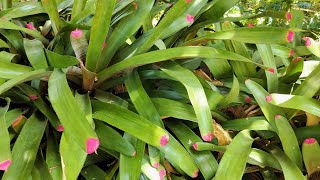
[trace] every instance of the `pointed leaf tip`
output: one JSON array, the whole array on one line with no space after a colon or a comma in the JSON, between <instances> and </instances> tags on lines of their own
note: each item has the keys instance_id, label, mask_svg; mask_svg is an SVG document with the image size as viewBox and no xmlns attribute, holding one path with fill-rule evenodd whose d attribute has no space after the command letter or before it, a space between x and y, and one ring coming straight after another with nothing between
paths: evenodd
<instances>
[{"instance_id":1,"label":"pointed leaf tip","mask_svg":"<svg viewBox=\"0 0 320 180\"><path fill-rule=\"evenodd\" d=\"M274 68L268 68L267 71L271 72L269 73L274 73L275 72Z\"/></svg>"},{"instance_id":2,"label":"pointed leaf tip","mask_svg":"<svg viewBox=\"0 0 320 180\"><path fill-rule=\"evenodd\" d=\"M206 135L202 136L202 138L203 140L208 142L212 141L213 137L214 139L214 134L213 133L209 133Z\"/></svg>"},{"instance_id":3,"label":"pointed leaf tip","mask_svg":"<svg viewBox=\"0 0 320 180\"><path fill-rule=\"evenodd\" d=\"M35 95L31 95L30 97L29 95L29 99L32 101L37 100L39 97Z\"/></svg>"},{"instance_id":4,"label":"pointed leaf tip","mask_svg":"<svg viewBox=\"0 0 320 180\"><path fill-rule=\"evenodd\" d=\"M307 138L309 139L305 139L304 143L307 144L312 144L316 142L316 139L314 138Z\"/></svg>"},{"instance_id":5,"label":"pointed leaf tip","mask_svg":"<svg viewBox=\"0 0 320 180\"><path fill-rule=\"evenodd\" d=\"M194 16L193 16L189 14L187 14L186 19L187 22L192 23L194 22Z\"/></svg>"},{"instance_id":6,"label":"pointed leaf tip","mask_svg":"<svg viewBox=\"0 0 320 180\"><path fill-rule=\"evenodd\" d=\"M272 96L266 96L266 98L265 98L267 102L273 101L272 100Z\"/></svg>"},{"instance_id":7,"label":"pointed leaf tip","mask_svg":"<svg viewBox=\"0 0 320 180\"><path fill-rule=\"evenodd\" d=\"M275 119L277 119L281 118L281 115L277 114L276 116L275 114Z\"/></svg>"},{"instance_id":8,"label":"pointed leaf tip","mask_svg":"<svg viewBox=\"0 0 320 180\"><path fill-rule=\"evenodd\" d=\"M136 155L136 151L134 151L132 155L134 158Z\"/></svg>"},{"instance_id":9,"label":"pointed leaf tip","mask_svg":"<svg viewBox=\"0 0 320 180\"><path fill-rule=\"evenodd\" d=\"M59 132L63 132L64 130L63 124L62 126L61 124L57 126L57 131Z\"/></svg>"},{"instance_id":10,"label":"pointed leaf tip","mask_svg":"<svg viewBox=\"0 0 320 180\"><path fill-rule=\"evenodd\" d=\"M71 32L71 36L76 39L80 38L82 36L83 32L82 30L78 29L75 30Z\"/></svg>"},{"instance_id":11,"label":"pointed leaf tip","mask_svg":"<svg viewBox=\"0 0 320 180\"><path fill-rule=\"evenodd\" d=\"M193 146L194 150L198 150L198 147L196 143L195 143L191 146Z\"/></svg>"},{"instance_id":12,"label":"pointed leaf tip","mask_svg":"<svg viewBox=\"0 0 320 180\"><path fill-rule=\"evenodd\" d=\"M247 103L251 103L252 101L251 97L250 96L246 96L245 99L246 104Z\"/></svg>"},{"instance_id":13,"label":"pointed leaf tip","mask_svg":"<svg viewBox=\"0 0 320 180\"><path fill-rule=\"evenodd\" d=\"M23 115L21 115L13 122L12 126L14 127L18 125L22 119L23 117Z\"/></svg>"},{"instance_id":14,"label":"pointed leaf tip","mask_svg":"<svg viewBox=\"0 0 320 180\"><path fill-rule=\"evenodd\" d=\"M32 30L36 30L36 29L31 23L27 23L29 24L26 24L26 28Z\"/></svg>"},{"instance_id":15,"label":"pointed leaf tip","mask_svg":"<svg viewBox=\"0 0 320 180\"><path fill-rule=\"evenodd\" d=\"M305 46L311 46L311 41L309 37L303 37L303 39L305 42Z\"/></svg>"},{"instance_id":16,"label":"pointed leaf tip","mask_svg":"<svg viewBox=\"0 0 320 180\"><path fill-rule=\"evenodd\" d=\"M137 10L138 8L138 4L135 2L133 2L134 9Z\"/></svg>"},{"instance_id":17,"label":"pointed leaf tip","mask_svg":"<svg viewBox=\"0 0 320 180\"><path fill-rule=\"evenodd\" d=\"M289 57L293 57L294 53L294 51L295 50L291 49L289 55Z\"/></svg>"},{"instance_id":18,"label":"pointed leaf tip","mask_svg":"<svg viewBox=\"0 0 320 180\"><path fill-rule=\"evenodd\" d=\"M192 177L193 178L194 178L198 177L199 171L197 170Z\"/></svg>"},{"instance_id":19,"label":"pointed leaf tip","mask_svg":"<svg viewBox=\"0 0 320 180\"><path fill-rule=\"evenodd\" d=\"M160 165L159 162L157 162L153 164L154 169L155 168L159 168Z\"/></svg>"},{"instance_id":20,"label":"pointed leaf tip","mask_svg":"<svg viewBox=\"0 0 320 180\"><path fill-rule=\"evenodd\" d=\"M161 137L160 141L160 145L163 146L167 145L167 144L169 141L169 136L167 135L165 135Z\"/></svg>"},{"instance_id":21,"label":"pointed leaf tip","mask_svg":"<svg viewBox=\"0 0 320 180\"><path fill-rule=\"evenodd\" d=\"M287 35L287 40L288 42L292 42L294 38L294 32L293 31L289 31Z\"/></svg>"},{"instance_id":22,"label":"pointed leaf tip","mask_svg":"<svg viewBox=\"0 0 320 180\"><path fill-rule=\"evenodd\" d=\"M5 171L7 171L8 168L11 164L11 160L7 160L5 161L0 163L0 170Z\"/></svg>"},{"instance_id":23,"label":"pointed leaf tip","mask_svg":"<svg viewBox=\"0 0 320 180\"><path fill-rule=\"evenodd\" d=\"M292 19L292 15L289 11L288 13L287 11L286 16L287 21L290 21Z\"/></svg>"},{"instance_id":24,"label":"pointed leaf tip","mask_svg":"<svg viewBox=\"0 0 320 180\"><path fill-rule=\"evenodd\" d=\"M303 59L301 58L303 57L298 57L294 59L293 58L292 62L297 62Z\"/></svg>"},{"instance_id":25,"label":"pointed leaf tip","mask_svg":"<svg viewBox=\"0 0 320 180\"><path fill-rule=\"evenodd\" d=\"M188 3L192 2L192 0L185 0L186 3Z\"/></svg>"},{"instance_id":26,"label":"pointed leaf tip","mask_svg":"<svg viewBox=\"0 0 320 180\"><path fill-rule=\"evenodd\" d=\"M104 42L102 46L102 49L104 49L106 45L106 42Z\"/></svg>"},{"instance_id":27,"label":"pointed leaf tip","mask_svg":"<svg viewBox=\"0 0 320 180\"><path fill-rule=\"evenodd\" d=\"M88 138L86 142L86 150L87 154L91 154L97 151L98 147L99 147L100 143L99 139L95 138Z\"/></svg>"},{"instance_id":28,"label":"pointed leaf tip","mask_svg":"<svg viewBox=\"0 0 320 180\"><path fill-rule=\"evenodd\" d=\"M160 179L163 180L166 175L166 170L165 169L161 169L159 172Z\"/></svg>"}]
</instances>

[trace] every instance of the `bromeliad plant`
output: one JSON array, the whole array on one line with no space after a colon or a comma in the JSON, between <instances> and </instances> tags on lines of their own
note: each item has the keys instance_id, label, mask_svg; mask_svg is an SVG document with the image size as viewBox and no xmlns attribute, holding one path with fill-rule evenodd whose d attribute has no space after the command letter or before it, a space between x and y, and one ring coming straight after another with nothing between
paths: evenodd
<instances>
[{"instance_id":1,"label":"bromeliad plant","mask_svg":"<svg viewBox=\"0 0 320 180\"><path fill-rule=\"evenodd\" d=\"M2 0L0 15L0 95L1 99L0 118L0 167L2 179L108 179L187 179L191 178L223 180L247 178L266 179L270 178L305 179L305 172L309 178L317 178L320 162L318 152L320 105L318 98L320 86L320 45L302 28L303 13L299 11L269 13L233 18L224 17L225 12L238 2L231 0L187 0L165 1L143 0L49 0L18 2ZM286 20L286 27L264 27L242 24L242 20L264 16Z\"/></svg>"}]
</instances>

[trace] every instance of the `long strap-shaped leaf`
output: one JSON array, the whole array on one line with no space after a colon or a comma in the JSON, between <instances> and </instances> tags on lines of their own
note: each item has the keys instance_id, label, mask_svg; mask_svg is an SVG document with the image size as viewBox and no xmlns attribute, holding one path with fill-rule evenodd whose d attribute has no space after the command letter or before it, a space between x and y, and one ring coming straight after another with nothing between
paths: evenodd
<instances>
[{"instance_id":1,"label":"long strap-shaped leaf","mask_svg":"<svg viewBox=\"0 0 320 180\"><path fill-rule=\"evenodd\" d=\"M210 47L201 47L184 47L172 48L164 50L154 51L139 55L132 57L113 65L102 71L98 74L98 78L97 87L104 81L112 77L114 74L122 72L126 69L141 66L147 64L164 61L172 59L184 59L196 57L210 58L223 59L252 63L257 65L264 69L268 69L264 66L256 63L244 57L234 53L227 51Z\"/></svg>"},{"instance_id":2,"label":"long strap-shaped leaf","mask_svg":"<svg viewBox=\"0 0 320 180\"><path fill-rule=\"evenodd\" d=\"M299 168L297 167L295 163L291 161L285 153L279 148L275 146L272 146L268 148L268 151L278 160L280 164L285 177L285 179L286 179L305 180L306 179L303 175Z\"/></svg>"},{"instance_id":3,"label":"long strap-shaped leaf","mask_svg":"<svg viewBox=\"0 0 320 180\"><path fill-rule=\"evenodd\" d=\"M17 64L6 62L0 61L0 77L6 79L11 79L26 73L32 71L32 68L27 66Z\"/></svg>"},{"instance_id":4,"label":"long strap-shaped leaf","mask_svg":"<svg viewBox=\"0 0 320 180\"><path fill-rule=\"evenodd\" d=\"M11 164L11 158L10 139L5 117L7 112L9 108L10 103L10 99L6 99L7 103L6 106L2 107L0 107L0 147L0 171L6 171Z\"/></svg>"},{"instance_id":5,"label":"long strap-shaped leaf","mask_svg":"<svg viewBox=\"0 0 320 180\"><path fill-rule=\"evenodd\" d=\"M46 158L46 163L48 166L49 171L53 180L61 180L62 178L62 167L60 155L59 151L59 147L57 142L53 135L54 134L50 134L47 141Z\"/></svg>"},{"instance_id":6,"label":"long strap-shaped leaf","mask_svg":"<svg viewBox=\"0 0 320 180\"><path fill-rule=\"evenodd\" d=\"M19 179L24 179L29 176L32 170L39 147L47 122L42 115L36 112L30 117L24 126L17 139L13 148L12 153L12 164L11 164L3 178L4 180Z\"/></svg>"},{"instance_id":7,"label":"long strap-shaped leaf","mask_svg":"<svg viewBox=\"0 0 320 180\"><path fill-rule=\"evenodd\" d=\"M293 95L281 94L271 94L272 99L270 102L270 103L280 107L289 108L300 110L302 110L306 112L308 112L319 117L320 117L320 101L312 98L308 98L304 96Z\"/></svg>"},{"instance_id":8,"label":"long strap-shaped leaf","mask_svg":"<svg viewBox=\"0 0 320 180\"><path fill-rule=\"evenodd\" d=\"M139 29L147 16L150 12L153 6L154 2L149 0L138 0L134 2L138 4L138 8L131 14L120 21L115 27L107 42L107 48L104 48L100 57L97 68L99 72L101 70L107 65L108 65L112 57L120 46L134 33Z\"/></svg>"},{"instance_id":9,"label":"long strap-shaped leaf","mask_svg":"<svg viewBox=\"0 0 320 180\"><path fill-rule=\"evenodd\" d=\"M237 180L242 178L249 155L251 151L251 146L253 142L253 138L250 135L250 131L248 130L244 130L237 134L237 135L232 141L228 148L224 154L219 164L217 172L215 178L215 180Z\"/></svg>"},{"instance_id":10,"label":"long strap-shaped leaf","mask_svg":"<svg viewBox=\"0 0 320 180\"><path fill-rule=\"evenodd\" d=\"M41 0L42 4L42 6L45 10L49 16L50 19L52 23L53 31L54 31L56 35L60 29L62 24L59 15L56 1L48 0Z\"/></svg>"},{"instance_id":11,"label":"long strap-shaped leaf","mask_svg":"<svg viewBox=\"0 0 320 180\"><path fill-rule=\"evenodd\" d=\"M269 103L271 96L268 96L268 94L260 85L255 82L251 80L246 80L246 84L248 88L253 94L254 97L260 107L266 118L277 133L281 141L284 150L287 155L296 163L299 168L302 168L302 159L298 142L296 137L293 131L291 126L287 120L282 120L278 121L278 117L280 117L286 119L285 117L284 111L280 108L276 106ZM274 122L277 121L279 122ZM285 132L287 133L282 133Z\"/></svg>"},{"instance_id":12,"label":"long strap-shaped leaf","mask_svg":"<svg viewBox=\"0 0 320 180\"><path fill-rule=\"evenodd\" d=\"M113 10L114 9L116 0L98 0L96 6L96 13L93 20L93 24L91 29L89 45L88 47L86 59L86 68L90 71L91 71L95 72L96 70L98 61L101 53L101 49L106 37L107 33L108 33L111 19Z\"/></svg>"},{"instance_id":13,"label":"long strap-shaped leaf","mask_svg":"<svg viewBox=\"0 0 320 180\"><path fill-rule=\"evenodd\" d=\"M34 39L35 40L24 39L24 47L29 61L33 68L36 69L48 68L47 59L46 61L46 56L43 49L44 47L41 41Z\"/></svg>"},{"instance_id":14,"label":"long strap-shaped leaf","mask_svg":"<svg viewBox=\"0 0 320 180\"><path fill-rule=\"evenodd\" d=\"M83 111L79 111L80 108L69 87L67 81L66 76L60 69L55 69L54 73L50 76L48 92L50 101L65 130L64 131L68 137L74 139L79 146L85 151L89 154L94 153L97 149L99 145L99 141L96 134L87 120Z\"/></svg>"},{"instance_id":15,"label":"long strap-shaped leaf","mask_svg":"<svg viewBox=\"0 0 320 180\"><path fill-rule=\"evenodd\" d=\"M215 174L218 167L218 164L214 156L209 152L198 152L193 149L192 144L189 143L192 142L201 142L201 139L187 126L181 122L180 122L176 120L169 120L164 123L168 126L168 127L177 137L189 153L196 163L199 168L200 171L203 175L205 179L211 179L214 175Z\"/></svg>"},{"instance_id":16,"label":"long strap-shaped leaf","mask_svg":"<svg viewBox=\"0 0 320 180\"><path fill-rule=\"evenodd\" d=\"M213 132L214 130L212 124L212 118L207 98L205 93L201 84L195 75L190 71L184 68L173 62L168 62L161 68L164 72L173 77L183 84L187 90L188 91L188 95L193 106L196 114L201 135L202 139L206 141L211 141L213 137Z\"/></svg>"},{"instance_id":17,"label":"long strap-shaped leaf","mask_svg":"<svg viewBox=\"0 0 320 180\"><path fill-rule=\"evenodd\" d=\"M262 27L250 28L245 27L247 28L240 28L212 33L212 34L193 39L185 43L185 45L195 45L204 42L216 40L234 40L247 43L262 44L283 44L292 41L294 33L290 29L286 28Z\"/></svg>"}]
</instances>

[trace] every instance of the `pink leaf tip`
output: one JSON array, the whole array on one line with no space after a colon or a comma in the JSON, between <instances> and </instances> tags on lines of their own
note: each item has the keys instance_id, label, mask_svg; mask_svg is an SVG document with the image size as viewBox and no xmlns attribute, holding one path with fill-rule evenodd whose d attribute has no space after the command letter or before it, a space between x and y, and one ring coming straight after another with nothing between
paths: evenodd
<instances>
[{"instance_id":1,"label":"pink leaf tip","mask_svg":"<svg viewBox=\"0 0 320 180\"><path fill-rule=\"evenodd\" d=\"M155 168L159 168L160 165L159 162L157 162L153 164L154 169Z\"/></svg>"},{"instance_id":2,"label":"pink leaf tip","mask_svg":"<svg viewBox=\"0 0 320 180\"><path fill-rule=\"evenodd\" d=\"M18 125L22 119L23 117L23 115L21 115L13 122L12 126L14 127Z\"/></svg>"},{"instance_id":3,"label":"pink leaf tip","mask_svg":"<svg viewBox=\"0 0 320 180\"><path fill-rule=\"evenodd\" d=\"M269 73L274 73L275 72L274 68L268 68L267 71L271 72Z\"/></svg>"},{"instance_id":4,"label":"pink leaf tip","mask_svg":"<svg viewBox=\"0 0 320 180\"><path fill-rule=\"evenodd\" d=\"M5 161L0 163L0 170L5 171L7 171L8 168L11 164L11 160L7 160Z\"/></svg>"},{"instance_id":5,"label":"pink leaf tip","mask_svg":"<svg viewBox=\"0 0 320 180\"><path fill-rule=\"evenodd\" d=\"M281 115L277 114L276 116L275 114L275 119L277 119L281 118Z\"/></svg>"},{"instance_id":6,"label":"pink leaf tip","mask_svg":"<svg viewBox=\"0 0 320 180\"><path fill-rule=\"evenodd\" d=\"M100 144L100 143L99 139L95 138L88 138L86 142L86 150L87 154L91 154L96 152Z\"/></svg>"},{"instance_id":7,"label":"pink leaf tip","mask_svg":"<svg viewBox=\"0 0 320 180\"><path fill-rule=\"evenodd\" d=\"M252 101L251 97L250 96L246 96L245 99L246 104L247 103L251 103Z\"/></svg>"},{"instance_id":8,"label":"pink leaf tip","mask_svg":"<svg viewBox=\"0 0 320 180\"><path fill-rule=\"evenodd\" d=\"M136 9L138 9L138 4L135 2L133 2L134 9L138 10Z\"/></svg>"},{"instance_id":9,"label":"pink leaf tip","mask_svg":"<svg viewBox=\"0 0 320 180\"><path fill-rule=\"evenodd\" d=\"M289 31L287 35L287 40L288 42L292 42L294 38L294 32L293 31Z\"/></svg>"},{"instance_id":10,"label":"pink leaf tip","mask_svg":"<svg viewBox=\"0 0 320 180\"><path fill-rule=\"evenodd\" d=\"M213 133L209 133L206 135L202 136L202 138L203 140L208 142L212 141L213 137L214 139L214 134Z\"/></svg>"},{"instance_id":11,"label":"pink leaf tip","mask_svg":"<svg viewBox=\"0 0 320 180\"><path fill-rule=\"evenodd\" d=\"M136 151L134 151L132 155L134 158L136 155Z\"/></svg>"},{"instance_id":12,"label":"pink leaf tip","mask_svg":"<svg viewBox=\"0 0 320 180\"><path fill-rule=\"evenodd\" d=\"M289 57L293 57L294 53L294 51L295 50L291 49L289 55Z\"/></svg>"},{"instance_id":13,"label":"pink leaf tip","mask_svg":"<svg viewBox=\"0 0 320 180\"><path fill-rule=\"evenodd\" d=\"M247 27L253 27L255 26L251 23L247 24Z\"/></svg>"},{"instance_id":14,"label":"pink leaf tip","mask_svg":"<svg viewBox=\"0 0 320 180\"><path fill-rule=\"evenodd\" d=\"M266 96L266 98L265 98L267 102L273 101L272 100L272 96Z\"/></svg>"},{"instance_id":15,"label":"pink leaf tip","mask_svg":"<svg viewBox=\"0 0 320 180\"><path fill-rule=\"evenodd\" d=\"M188 3L192 2L192 0L185 0L186 3Z\"/></svg>"},{"instance_id":16,"label":"pink leaf tip","mask_svg":"<svg viewBox=\"0 0 320 180\"><path fill-rule=\"evenodd\" d=\"M198 150L198 147L196 143L195 143L191 146L193 146L194 150Z\"/></svg>"},{"instance_id":17,"label":"pink leaf tip","mask_svg":"<svg viewBox=\"0 0 320 180\"><path fill-rule=\"evenodd\" d=\"M314 138L308 138L304 140L304 143L308 144L312 144L316 142L316 139Z\"/></svg>"},{"instance_id":18,"label":"pink leaf tip","mask_svg":"<svg viewBox=\"0 0 320 180\"><path fill-rule=\"evenodd\" d=\"M83 32L82 30L78 29L75 30L71 32L71 36L76 39L80 38L82 36Z\"/></svg>"},{"instance_id":19,"label":"pink leaf tip","mask_svg":"<svg viewBox=\"0 0 320 180\"><path fill-rule=\"evenodd\" d=\"M32 30L36 30L36 29L31 23L27 23L29 24L26 24L26 28Z\"/></svg>"},{"instance_id":20,"label":"pink leaf tip","mask_svg":"<svg viewBox=\"0 0 320 180\"><path fill-rule=\"evenodd\" d=\"M303 37L303 39L305 42L305 46L311 46L311 41L309 37Z\"/></svg>"},{"instance_id":21,"label":"pink leaf tip","mask_svg":"<svg viewBox=\"0 0 320 180\"><path fill-rule=\"evenodd\" d=\"M193 174L192 178L194 178L198 177L199 171L198 170Z\"/></svg>"},{"instance_id":22,"label":"pink leaf tip","mask_svg":"<svg viewBox=\"0 0 320 180\"><path fill-rule=\"evenodd\" d=\"M292 60L293 63L294 61L294 63L299 61L302 60L302 57L298 57Z\"/></svg>"},{"instance_id":23,"label":"pink leaf tip","mask_svg":"<svg viewBox=\"0 0 320 180\"><path fill-rule=\"evenodd\" d=\"M39 97L35 95L31 95L30 97L29 95L29 99L32 101L37 100Z\"/></svg>"},{"instance_id":24,"label":"pink leaf tip","mask_svg":"<svg viewBox=\"0 0 320 180\"><path fill-rule=\"evenodd\" d=\"M102 46L102 48L103 50L106 46L106 42L104 42Z\"/></svg>"},{"instance_id":25,"label":"pink leaf tip","mask_svg":"<svg viewBox=\"0 0 320 180\"><path fill-rule=\"evenodd\" d=\"M167 145L167 144L169 141L169 136L167 135L163 135L160 140L160 145L163 146Z\"/></svg>"},{"instance_id":26,"label":"pink leaf tip","mask_svg":"<svg viewBox=\"0 0 320 180\"><path fill-rule=\"evenodd\" d=\"M290 12L286 12L286 17L287 21L290 21L292 18L292 14Z\"/></svg>"},{"instance_id":27,"label":"pink leaf tip","mask_svg":"<svg viewBox=\"0 0 320 180\"><path fill-rule=\"evenodd\" d=\"M194 16L193 16L189 14L187 14L186 19L187 22L192 23L194 22Z\"/></svg>"},{"instance_id":28,"label":"pink leaf tip","mask_svg":"<svg viewBox=\"0 0 320 180\"><path fill-rule=\"evenodd\" d=\"M166 170L165 169L161 169L159 172L160 179L163 180L166 175Z\"/></svg>"},{"instance_id":29,"label":"pink leaf tip","mask_svg":"<svg viewBox=\"0 0 320 180\"><path fill-rule=\"evenodd\" d=\"M57 131L59 132L63 132L64 130L63 124L62 126L61 124L57 126Z\"/></svg>"}]
</instances>

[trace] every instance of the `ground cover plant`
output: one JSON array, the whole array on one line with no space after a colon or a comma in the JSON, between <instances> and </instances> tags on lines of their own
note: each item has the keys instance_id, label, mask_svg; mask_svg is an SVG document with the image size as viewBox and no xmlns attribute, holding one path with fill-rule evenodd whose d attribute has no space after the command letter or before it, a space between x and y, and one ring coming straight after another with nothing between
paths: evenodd
<instances>
[{"instance_id":1,"label":"ground cover plant","mask_svg":"<svg viewBox=\"0 0 320 180\"><path fill-rule=\"evenodd\" d=\"M21 1L1 0L0 27L0 177L5 180L36 179L70 180L77 179L135 180L140 179L213 179L217 180L250 179L319 179L320 157L320 128L318 124L320 119L320 44L318 40L319 28L316 21L320 17L314 8L319 6L316 2L296 2L268 1L267 6L254 5L255 9L244 10L249 1L226 0L61 0ZM234 16L237 9L242 16Z\"/></svg>"}]
</instances>

